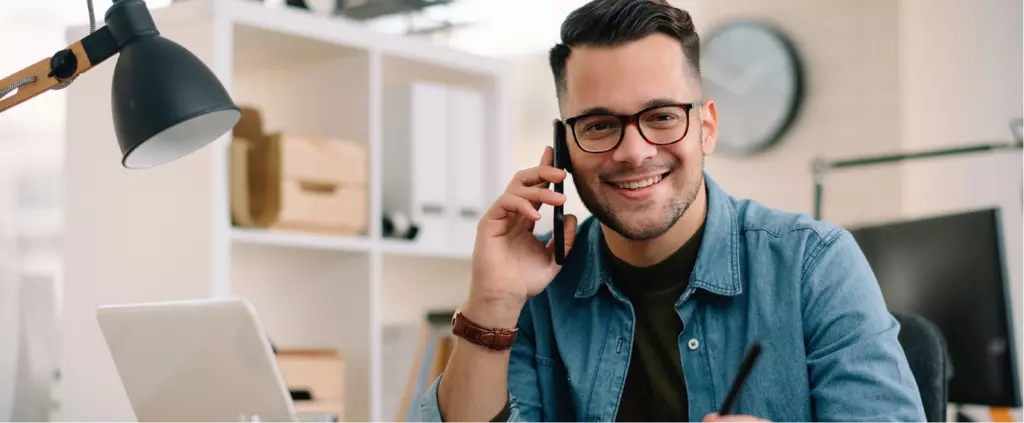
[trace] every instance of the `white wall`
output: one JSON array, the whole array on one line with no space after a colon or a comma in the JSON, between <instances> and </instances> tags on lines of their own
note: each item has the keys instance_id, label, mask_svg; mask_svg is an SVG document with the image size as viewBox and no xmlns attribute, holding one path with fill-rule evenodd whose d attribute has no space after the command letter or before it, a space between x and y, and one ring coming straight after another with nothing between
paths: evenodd
<instances>
[{"instance_id":1,"label":"white wall","mask_svg":"<svg viewBox=\"0 0 1024 423\"><path fill-rule=\"evenodd\" d=\"M60 161L59 141L62 132L63 92L49 92L4 112L0 117L0 421L13 420L16 390L25 390L25 381L17 379L20 328L21 324L19 298L22 273L26 266L15 243L22 229L18 217L29 217L17 212L18 179L27 172ZM0 2L0 39L4 40L0 49L0 78L14 73L46 57L56 50L65 46L63 32L52 23L62 18L62 11L46 11L45 6L54 6L52 1L34 0L30 2Z\"/></svg>"},{"instance_id":2,"label":"white wall","mask_svg":"<svg viewBox=\"0 0 1024 423\"><path fill-rule=\"evenodd\" d=\"M201 298L212 295L213 280L226 264L214 261L215 201L212 173L216 147L206 148L168 164L144 170L126 170L120 164L121 157L109 112L111 83L116 60L107 60L81 77L68 89L66 107L69 111L66 123L64 186L65 223L64 252L65 298L61 362L63 377L61 391L64 395L64 409L54 419L78 421L132 421L135 417L96 318L96 309L99 305ZM214 26L207 22L196 22L192 25L161 26L161 33L187 48L215 71L223 70L219 62L211 65L212 47L207 41ZM169 209L176 218L167 219Z\"/></svg>"},{"instance_id":3,"label":"white wall","mask_svg":"<svg viewBox=\"0 0 1024 423\"><path fill-rule=\"evenodd\" d=\"M25 380L16 381L14 371L15 355L23 345L19 345L19 291L24 291L23 278L32 274L57 276L56 302L61 305L60 252L42 248L24 253L11 248L14 237L50 239L55 236L59 240L62 219L59 210L31 210L18 212L15 198L19 193L18 180L25 175L46 172L59 176L63 160L65 103L67 93L76 90L82 81L103 77L90 72L65 90L47 92L4 112L0 117L0 341L0 404L0 420L9 420L15 387L25 394ZM65 25L87 23L88 15L85 0L0 0L0 39L5 40L0 48L0 77L14 73L50 55L70 44L65 38ZM105 11L112 2L93 0L97 25L102 25ZM150 0L146 3L152 8L166 6L171 0ZM88 196L88 181L78 188L83 196ZM58 392L54 409L60 419L60 396ZM81 390L97 389L83 382ZM83 416L69 416L73 419L87 418ZM39 360L45 357L33 357L29 360ZM101 94L109 98L109 90ZM78 289L88 289L80 285Z\"/></svg>"},{"instance_id":4,"label":"white wall","mask_svg":"<svg viewBox=\"0 0 1024 423\"><path fill-rule=\"evenodd\" d=\"M900 81L903 148L912 151L1010 141L1008 120L1024 116L1024 81L1022 27L1024 8L1020 0L902 0L900 4ZM1023 364L1021 332L1024 328L1022 302L1022 259L1024 252L1022 247L1024 186L1021 150L1007 152L927 160L905 166L903 176L903 213L908 217L958 212L967 209L1001 207L1004 227L1004 240L1015 325L1018 364Z\"/></svg>"},{"instance_id":5,"label":"white wall","mask_svg":"<svg viewBox=\"0 0 1024 423\"><path fill-rule=\"evenodd\" d=\"M0 183L0 338L5 342L0 342L0 420L9 422L12 418L18 348L18 343L8 341L18 339L18 272L18 265L15 261L13 219L11 219L13 208L9 203L8 186ZM0 169L0 180L6 177Z\"/></svg>"},{"instance_id":6,"label":"white wall","mask_svg":"<svg viewBox=\"0 0 1024 423\"><path fill-rule=\"evenodd\" d=\"M734 19L759 19L777 27L792 40L805 70L805 99L796 121L784 139L770 150L750 157L731 157L718 153L707 160L709 173L730 193L741 198L752 198L769 206L789 211L808 212L812 210L813 181L810 166L815 157L838 159L899 150L899 111L897 31L898 4L890 0L832 1L794 0L734 0L726 2L688 0L675 2L691 12L699 34L705 37L718 25ZM902 190L899 168L890 167L850 172L834 172L827 176L822 210L824 219L844 224L893 219L900 213ZM719 109L720 125L729 125L731 118L725 109Z\"/></svg>"}]
</instances>

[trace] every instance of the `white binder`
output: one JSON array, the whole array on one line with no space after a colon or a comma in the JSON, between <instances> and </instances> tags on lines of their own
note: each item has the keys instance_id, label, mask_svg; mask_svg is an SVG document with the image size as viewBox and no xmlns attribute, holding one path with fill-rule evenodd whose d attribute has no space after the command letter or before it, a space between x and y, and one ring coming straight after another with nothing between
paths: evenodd
<instances>
[{"instance_id":1,"label":"white binder","mask_svg":"<svg viewBox=\"0 0 1024 423\"><path fill-rule=\"evenodd\" d=\"M383 178L383 208L385 212L399 211L406 214L420 228L415 243L424 248L471 254L475 240L477 223L488 206L485 191L485 143L490 142L486 98L482 92L456 87L424 82L410 84L390 87L386 93L382 116L384 125Z\"/></svg>"},{"instance_id":2,"label":"white binder","mask_svg":"<svg viewBox=\"0 0 1024 423\"><path fill-rule=\"evenodd\" d=\"M392 87L386 93L382 116L384 142L383 161L383 205L384 211L400 211L410 217L420 228L416 243L429 248L446 248L449 244L449 225L452 207L449 196L448 163L448 145L447 88L441 85L424 83L417 83Z\"/></svg>"},{"instance_id":3,"label":"white binder","mask_svg":"<svg viewBox=\"0 0 1024 423\"><path fill-rule=\"evenodd\" d=\"M449 127L451 152L449 156L453 161L449 176L451 181L453 213L452 248L460 252L471 253L475 240L477 224L486 208L484 201L484 144L487 140L487 119L485 98L481 93L469 90L452 88L449 92Z\"/></svg>"}]
</instances>

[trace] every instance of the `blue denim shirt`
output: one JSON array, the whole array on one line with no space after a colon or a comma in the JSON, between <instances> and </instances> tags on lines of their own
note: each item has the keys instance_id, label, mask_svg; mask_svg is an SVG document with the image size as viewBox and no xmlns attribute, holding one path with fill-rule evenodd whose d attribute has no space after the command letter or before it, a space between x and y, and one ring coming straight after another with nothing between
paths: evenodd
<instances>
[{"instance_id":1,"label":"blue denim shirt","mask_svg":"<svg viewBox=\"0 0 1024 423\"><path fill-rule=\"evenodd\" d=\"M699 421L720 407L751 341L761 341L762 353L734 407L734 412L776 421L925 421L920 395L897 336L900 326L887 310L872 271L850 233L840 227L801 215L781 212L751 201L732 198L705 174L708 197L708 209L703 240L687 289L675 304L684 328L678 339L688 398L690 421ZM613 285L606 264L599 222L590 217L581 224L574 246L559 274L541 294L528 300L520 315L518 336L512 348L508 374L510 421L615 421L631 357L634 319L632 305ZM420 409L423 421L441 421L436 397L440 376L423 396Z\"/></svg>"}]
</instances>

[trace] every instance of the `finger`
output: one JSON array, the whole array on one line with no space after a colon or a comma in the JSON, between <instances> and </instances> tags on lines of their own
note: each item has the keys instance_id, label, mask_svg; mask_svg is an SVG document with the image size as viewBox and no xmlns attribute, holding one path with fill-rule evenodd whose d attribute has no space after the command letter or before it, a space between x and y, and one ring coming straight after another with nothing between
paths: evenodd
<instances>
[{"instance_id":1,"label":"finger","mask_svg":"<svg viewBox=\"0 0 1024 423\"><path fill-rule=\"evenodd\" d=\"M542 166L553 166L553 150L551 146L546 146L542 155L539 165ZM550 183L546 181L541 182L532 186L536 187L545 188L545 189L549 187Z\"/></svg>"},{"instance_id":2,"label":"finger","mask_svg":"<svg viewBox=\"0 0 1024 423\"><path fill-rule=\"evenodd\" d=\"M489 212L487 216L493 219L502 219L507 217L511 214L520 214L531 220L538 221L541 217L538 211L533 208L531 203L525 198L507 192L500 196Z\"/></svg>"},{"instance_id":3,"label":"finger","mask_svg":"<svg viewBox=\"0 0 1024 423\"><path fill-rule=\"evenodd\" d=\"M548 183L558 183L563 182L567 175L565 171L546 165L521 170L515 174L509 186L531 186Z\"/></svg>"},{"instance_id":4,"label":"finger","mask_svg":"<svg viewBox=\"0 0 1024 423\"><path fill-rule=\"evenodd\" d=\"M575 238L577 229L577 219L575 215L570 214L565 216L564 223L564 232L565 252L567 256L571 250L574 243Z\"/></svg>"},{"instance_id":5,"label":"finger","mask_svg":"<svg viewBox=\"0 0 1024 423\"><path fill-rule=\"evenodd\" d=\"M552 146L545 146L539 165L543 166L545 165L549 166L553 166L553 154L554 154Z\"/></svg>"},{"instance_id":6,"label":"finger","mask_svg":"<svg viewBox=\"0 0 1024 423\"><path fill-rule=\"evenodd\" d=\"M566 199L565 195L548 189L535 187L528 187L522 186L520 187L512 187L507 192L524 198L530 201L532 206L535 210L539 208L541 204L547 204L553 206L563 205Z\"/></svg>"},{"instance_id":7,"label":"finger","mask_svg":"<svg viewBox=\"0 0 1024 423\"><path fill-rule=\"evenodd\" d=\"M565 215L563 232L564 236L564 243L565 247L564 251L566 256L568 256L571 250L577 230L577 217L569 213L569 215ZM555 250L554 243L555 237L552 235L545 246L549 256L553 258Z\"/></svg>"}]
</instances>

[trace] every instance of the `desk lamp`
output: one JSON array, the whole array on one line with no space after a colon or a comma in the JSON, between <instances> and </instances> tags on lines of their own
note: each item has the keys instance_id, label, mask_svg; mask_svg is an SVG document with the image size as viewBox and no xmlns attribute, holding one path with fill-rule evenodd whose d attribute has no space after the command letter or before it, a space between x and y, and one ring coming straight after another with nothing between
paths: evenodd
<instances>
[{"instance_id":1,"label":"desk lamp","mask_svg":"<svg viewBox=\"0 0 1024 423\"><path fill-rule=\"evenodd\" d=\"M241 112L211 70L193 54L180 45L161 36L143 0L115 0L105 15L105 26L96 31L91 0L87 0L90 18L90 34L53 55L0 81L0 113L51 89L62 89L69 85L76 77L116 54L120 53L113 75L111 99L114 128L122 154L122 166L131 169L149 168L175 160L201 148L227 132L239 121Z\"/></svg>"},{"instance_id":2,"label":"desk lamp","mask_svg":"<svg viewBox=\"0 0 1024 423\"><path fill-rule=\"evenodd\" d=\"M1013 137L1011 141L934 150L867 157L831 161L821 157L815 158L811 165L814 183L813 204L813 219L821 219L824 176L827 172L834 169L851 168L914 160L934 157L963 155L974 153L1024 149L1024 118L1016 118L1010 122L1009 126Z\"/></svg>"}]
</instances>

